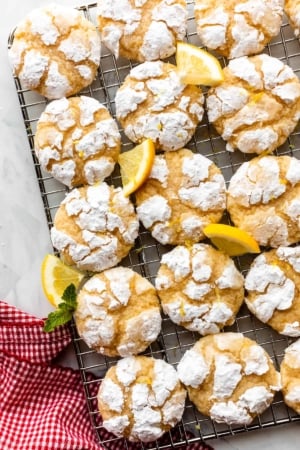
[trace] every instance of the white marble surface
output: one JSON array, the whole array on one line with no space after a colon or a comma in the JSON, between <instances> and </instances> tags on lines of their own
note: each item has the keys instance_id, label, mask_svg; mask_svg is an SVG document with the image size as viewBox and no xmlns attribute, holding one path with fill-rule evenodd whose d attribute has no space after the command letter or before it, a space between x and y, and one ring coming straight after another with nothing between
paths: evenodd
<instances>
[{"instance_id":1,"label":"white marble surface","mask_svg":"<svg viewBox=\"0 0 300 450\"><path fill-rule=\"evenodd\" d=\"M7 41L9 33L22 18L32 9L49 3L49 1L41 0L30 0L23 2L13 0L5 5L0 16L0 131L1 153L0 176L0 297L26 311L42 317L46 316L51 309L42 292L40 281L40 266L44 255L52 250L40 196L28 143L7 55ZM65 0L59 3L71 6L81 3L73 0Z\"/></svg>"},{"instance_id":2,"label":"white marble surface","mask_svg":"<svg viewBox=\"0 0 300 450\"><path fill-rule=\"evenodd\" d=\"M1 10L0 21L0 150L1 154L0 169L0 298L16 306L25 311L35 314L40 317L45 317L51 309L42 292L40 282L40 266L44 255L52 250L48 231L28 143L7 56L7 40L9 33L20 19L33 8L48 4L46 0L28 0L24 2L17 0L9 0ZM300 422L259 431L254 431L234 437L226 438L210 441L216 450L251 450L256 447L275 450L293 450L299 447ZM61 4L70 5L83 4L79 1L69 0L61 0Z\"/></svg>"}]
</instances>

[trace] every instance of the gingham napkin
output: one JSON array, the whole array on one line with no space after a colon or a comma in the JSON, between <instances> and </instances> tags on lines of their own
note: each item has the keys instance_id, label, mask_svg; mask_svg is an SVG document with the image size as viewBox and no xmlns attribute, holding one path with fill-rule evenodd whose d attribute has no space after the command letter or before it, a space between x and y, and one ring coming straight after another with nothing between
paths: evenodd
<instances>
[{"instance_id":1,"label":"gingham napkin","mask_svg":"<svg viewBox=\"0 0 300 450\"><path fill-rule=\"evenodd\" d=\"M46 333L42 330L44 321L21 311L0 300L0 450L104 450L98 441L90 420L79 372L72 369L59 367L52 363L54 357L72 340L67 326L63 326L50 333ZM211 447L198 443L183 447L189 450L211 450ZM121 450L120 444L116 444L111 450ZM136 449L136 445L129 445L128 450Z\"/></svg>"}]
</instances>

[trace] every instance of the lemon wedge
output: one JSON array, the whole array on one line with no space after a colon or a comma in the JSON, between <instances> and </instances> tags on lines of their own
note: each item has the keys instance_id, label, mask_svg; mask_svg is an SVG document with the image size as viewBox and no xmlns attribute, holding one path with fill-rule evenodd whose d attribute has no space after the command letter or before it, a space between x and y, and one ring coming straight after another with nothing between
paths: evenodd
<instances>
[{"instance_id":1,"label":"lemon wedge","mask_svg":"<svg viewBox=\"0 0 300 450\"><path fill-rule=\"evenodd\" d=\"M143 184L150 174L154 160L155 154L155 147L153 142L151 139L147 139L130 150L120 154L118 159L123 187L123 192L125 196L128 196L139 188Z\"/></svg>"},{"instance_id":2,"label":"lemon wedge","mask_svg":"<svg viewBox=\"0 0 300 450\"><path fill-rule=\"evenodd\" d=\"M259 253L260 251L259 245L253 237L245 231L233 226L222 224L210 224L203 228L203 233L207 236L218 249L223 251L230 256L237 256L242 255L246 253Z\"/></svg>"},{"instance_id":3,"label":"lemon wedge","mask_svg":"<svg viewBox=\"0 0 300 450\"><path fill-rule=\"evenodd\" d=\"M85 275L81 272L63 263L60 258L56 256L51 254L47 254L44 258L42 262L41 269L41 275L42 287L45 295L49 302L55 307L62 301L61 297L66 288L71 284L74 284L77 289Z\"/></svg>"},{"instance_id":4,"label":"lemon wedge","mask_svg":"<svg viewBox=\"0 0 300 450\"><path fill-rule=\"evenodd\" d=\"M175 56L176 58L177 69L182 83L187 84L213 86L220 84L224 80L224 76L222 68L218 59L208 52L194 45L183 42L178 42Z\"/></svg>"}]
</instances>

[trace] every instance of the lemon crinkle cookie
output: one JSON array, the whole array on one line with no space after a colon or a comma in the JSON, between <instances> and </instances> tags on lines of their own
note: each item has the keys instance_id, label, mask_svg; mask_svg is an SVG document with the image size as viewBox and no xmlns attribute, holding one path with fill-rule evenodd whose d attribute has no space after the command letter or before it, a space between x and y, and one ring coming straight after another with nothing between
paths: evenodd
<instances>
[{"instance_id":1,"label":"lemon crinkle cookie","mask_svg":"<svg viewBox=\"0 0 300 450\"><path fill-rule=\"evenodd\" d=\"M198 124L202 119L204 97L200 88L196 86L182 84L174 65L160 61L149 61L134 67L130 72L116 94L116 115L124 130L127 137L137 143L148 137L155 143L157 149L168 151L182 148L192 137Z\"/></svg>"},{"instance_id":2,"label":"lemon crinkle cookie","mask_svg":"<svg viewBox=\"0 0 300 450\"><path fill-rule=\"evenodd\" d=\"M10 58L14 72L19 78L24 88L36 91L49 99L55 99L75 94L93 82L100 62L101 47L99 34L93 23L86 19L78 10L52 3L47 6L33 10L18 24L14 33L13 43L9 53Z\"/></svg>"},{"instance_id":3,"label":"lemon crinkle cookie","mask_svg":"<svg viewBox=\"0 0 300 450\"><path fill-rule=\"evenodd\" d=\"M211 160L199 154L195 154L186 148L177 151L156 155L154 161L150 175L146 181L136 193L137 214L144 226L151 231L152 236L161 243L174 245L197 242L205 237L202 230L207 224L218 222L221 218L226 205L226 196L225 181L221 172Z\"/></svg>"},{"instance_id":4,"label":"lemon crinkle cookie","mask_svg":"<svg viewBox=\"0 0 300 450\"><path fill-rule=\"evenodd\" d=\"M300 162L297 158L288 156L271 156L257 157L241 165L231 179L228 188L227 209L234 224L252 235L259 245L273 247L286 246L300 241Z\"/></svg>"},{"instance_id":5,"label":"lemon crinkle cookie","mask_svg":"<svg viewBox=\"0 0 300 450\"><path fill-rule=\"evenodd\" d=\"M300 0L285 0L285 4L284 8L290 23L295 32L295 36L299 38L300 36Z\"/></svg>"},{"instance_id":6,"label":"lemon crinkle cookie","mask_svg":"<svg viewBox=\"0 0 300 450\"><path fill-rule=\"evenodd\" d=\"M173 427L181 420L185 406L186 392L179 380L177 373L173 366L162 360L144 356L134 356L120 359L116 365L110 368L100 386L97 397L99 411L103 419L103 426L118 437L124 437L131 441L151 442L157 439Z\"/></svg>"},{"instance_id":7,"label":"lemon crinkle cookie","mask_svg":"<svg viewBox=\"0 0 300 450\"><path fill-rule=\"evenodd\" d=\"M178 246L163 255L156 279L155 284L164 313L168 315L173 322L186 328L191 331L197 332L203 335L217 333L225 326L232 324L239 309L244 299L244 278L235 266L233 260L225 254L206 244L195 244L190 247Z\"/></svg>"},{"instance_id":8,"label":"lemon crinkle cookie","mask_svg":"<svg viewBox=\"0 0 300 450\"><path fill-rule=\"evenodd\" d=\"M190 399L201 413L220 423L249 425L257 415L266 410L273 400L275 393L281 389L280 375L275 369L271 359L265 350L254 341L245 337L240 333L226 332L204 337L195 343L193 347L184 354L177 367L179 378L186 387Z\"/></svg>"},{"instance_id":9,"label":"lemon crinkle cookie","mask_svg":"<svg viewBox=\"0 0 300 450\"><path fill-rule=\"evenodd\" d=\"M182 40L185 36L187 24L187 8L185 0L99 0L97 14L102 43L117 57L121 56L142 62L145 61L163 59L168 57L175 53L176 47L176 42Z\"/></svg>"},{"instance_id":10,"label":"lemon crinkle cookie","mask_svg":"<svg viewBox=\"0 0 300 450\"><path fill-rule=\"evenodd\" d=\"M122 189L110 186L103 182L95 185L75 188L66 195L55 215L54 224L51 230L51 237L53 245L60 253L61 257L67 265L75 265L79 270L98 272L117 265L130 251L138 234L138 220L133 205L128 198L123 195Z\"/></svg>"},{"instance_id":11,"label":"lemon crinkle cookie","mask_svg":"<svg viewBox=\"0 0 300 450\"><path fill-rule=\"evenodd\" d=\"M229 58L233 58L260 53L273 37L278 35L282 21L284 0L227 0L225 3L218 0L195 0L195 16L197 28L197 32L203 44L208 48L216 51Z\"/></svg>"},{"instance_id":12,"label":"lemon crinkle cookie","mask_svg":"<svg viewBox=\"0 0 300 450\"><path fill-rule=\"evenodd\" d=\"M120 151L120 145L121 139L117 124L105 107L95 99L85 96L56 99L48 104L38 120L34 143L36 154L43 169L48 172L55 178L70 188L86 184L92 184L102 181L112 173Z\"/></svg>"},{"instance_id":13,"label":"lemon crinkle cookie","mask_svg":"<svg viewBox=\"0 0 300 450\"><path fill-rule=\"evenodd\" d=\"M280 367L281 378L282 382L282 391L285 403L290 407L294 409L300 415L300 338L298 340L289 345L285 350L284 357Z\"/></svg>"},{"instance_id":14,"label":"lemon crinkle cookie","mask_svg":"<svg viewBox=\"0 0 300 450\"><path fill-rule=\"evenodd\" d=\"M149 281L129 268L119 266L115 268L108 269L98 274L93 275L83 286L80 290L77 297L77 305L74 317L79 334L89 347L104 355L111 356L128 356L143 352L157 337L161 328L161 320L159 300L154 287Z\"/></svg>"},{"instance_id":15,"label":"lemon crinkle cookie","mask_svg":"<svg viewBox=\"0 0 300 450\"><path fill-rule=\"evenodd\" d=\"M288 137L294 130L300 117L300 82L293 70L278 59L265 54L249 57L245 56L231 60L224 70L224 81L218 86L209 90L207 98L208 119L214 125L217 131L227 143L226 147L229 152L237 149L245 153L254 153L271 152L284 143Z\"/></svg>"},{"instance_id":16,"label":"lemon crinkle cookie","mask_svg":"<svg viewBox=\"0 0 300 450\"><path fill-rule=\"evenodd\" d=\"M253 262L245 279L245 287L247 291L247 295L245 300L247 305L250 310L258 319L267 324L280 333L287 336L296 337L300 337L300 295L299 291L300 285L300 246L294 247L281 247L259 255Z\"/></svg>"}]
</instances>

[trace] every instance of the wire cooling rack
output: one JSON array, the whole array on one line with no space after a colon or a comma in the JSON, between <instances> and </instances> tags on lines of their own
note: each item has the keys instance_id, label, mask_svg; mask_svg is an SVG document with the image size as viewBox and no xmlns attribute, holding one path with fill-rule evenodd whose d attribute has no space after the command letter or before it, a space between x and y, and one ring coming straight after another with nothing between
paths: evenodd
<instances>
[{"instance_id":1,"label":"wire cooling rack","mask_svg":"<svg viewBox=\"0 0 300 450\"><path fill-rule=\"evenodd\" d=\"M224 424L218 424L200 414L188 400L181 422L160 440L149 444L136 444L135 449L156 449L185 448L187 444L253 430L260 429L300 420L300 416L284 404L282 395L278 392L271 406L248 426L228 426ZM91 420L98 438L103 447L110 450L119 450L128 449L128 442L112 435L108 438L99 418L96 401L97 389L108 368L116 363L117 359L103 357L88 348L78 335L73 321L71 327L74 345L81 374ZM47 103L46 99L33 92L23 89L19 79L15 77L15 85L28 138L49 230L52 226L55 213L66 192L66 188L42 170L34 153L34 138L37 122ZM95 98L105 105L115 118L115 92L134 65L126 59L115 59L109 51L102 46L101 64L96 78L92 84L80 93ZM252 158L239 152L230 153L225 150L225 143L208 122L206 114L187 147L204 155L214 161L221 170L227 183L242 162ZM278 370L285 349L292 340L279 334L253 317L245 305L241 309L233 326L227 327L225 331L238 331L259 343L269 354ZM144 354L163 359L176 366L183 354L200 336L174 324L164 315L162 331L156 342L151 345ZM161 255L170 249L161 245L141 226L135 247L121 263L130 267L153 283L159 266ZM300 45L285 17L279 35L266 47L265 52L289 65L300 78ZM300 159L300 128L299 125L283 146L276 151L278 155L287 154ZM188 0L188 26L187 41L200 46L196 32L192 0ZM83 15L96 24L96 2L78 8ZM249 255L234 259L241 272L245 275L252 260ZM108 181L117 186L122 185L117 168ZM122 139L122 152L132 147L132 146L120 128ZM13 31L9 38L8 47L13 43ZM223 58L219 58L223 66L227 63ZM169 62L175 62L172 57ZM95 377L90 377L91 372Z\"/></svg>"}]
</instances>

